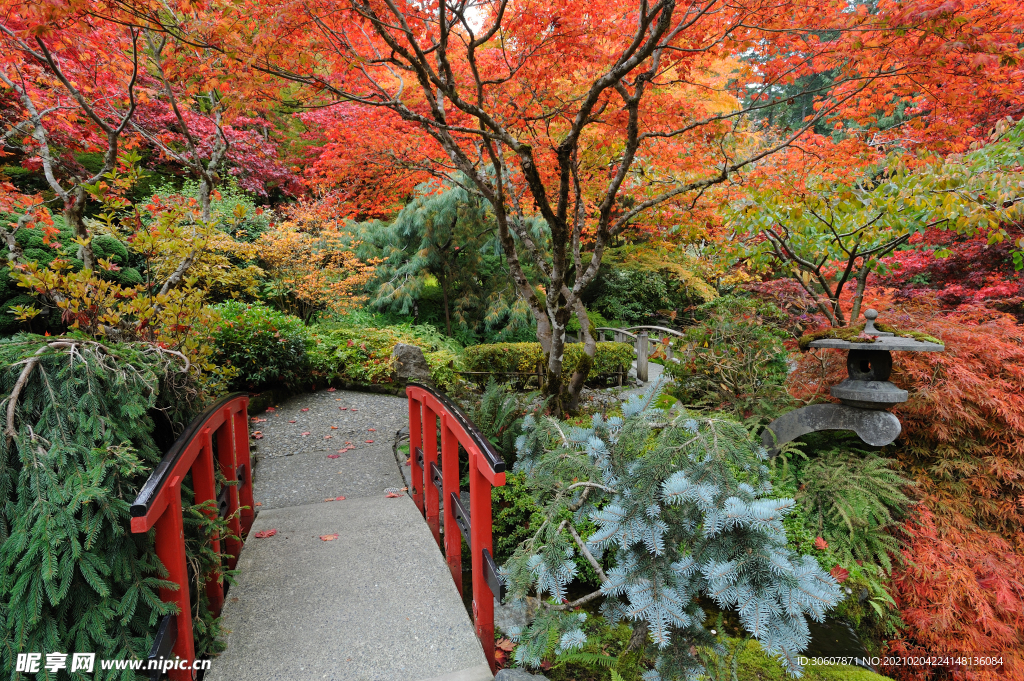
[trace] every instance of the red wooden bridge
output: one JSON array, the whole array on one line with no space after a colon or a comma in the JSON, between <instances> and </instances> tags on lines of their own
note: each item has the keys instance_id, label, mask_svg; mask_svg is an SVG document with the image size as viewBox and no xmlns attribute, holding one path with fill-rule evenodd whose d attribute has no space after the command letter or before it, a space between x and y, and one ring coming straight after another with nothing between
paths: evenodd
<instances>
[{"instance_id":1,"label":"red wooden bridge","mask_svg":"<svg viewBox=\"0 0 1024 681\"><path fill-rule=\"evenodd\" d=\"M161 591L161 598L177 604L179 613L161 619L150 660L182 660L165 674L174 681L198 678L192 617L197 582L229 632L226 652L211 661L204 679L242 681L249 679L389 679L465 681L491 680L494 670L494 602L503 590L491 552L491 488L505 483L504 461L454 403L428 386L411 384L405 400L343 392L316 394L299 403L279 406L272 419L280 434L256 463L256 486L250 454L248 396L232 394L209 408L187 428L153 472L131 509L133 533L155 530L157 553L178 588ZM324 456L302 432L303 449L288 452L289 428L314 405L330 419L336 401L355 404L372 400L366 422L392 426L407 419L410 442L408 495L384 494L381 485L403 481L389 442L368 439L347 464L334 463L341 455ZM269 539L212 538L215 548L226 554L226 565L198 578L190 574L185 555L181 487L190 472L196 503L211 501L208 512L226 518L234 536L272 535ZM471 551L471 622L463 603L462 541ZM469 466L469 504L466 508L460 484L460 458ZM323 503L321 489L352 488L338 503ZM235 586L227 586L219 572L238 568ZM324 465L341 465L343 478L327 478ZM262 487L268 508L259 510ZM345 420L329 427L344 432ZM229 484L218 483L217 470Z\"/></svg>"}]
</instances>

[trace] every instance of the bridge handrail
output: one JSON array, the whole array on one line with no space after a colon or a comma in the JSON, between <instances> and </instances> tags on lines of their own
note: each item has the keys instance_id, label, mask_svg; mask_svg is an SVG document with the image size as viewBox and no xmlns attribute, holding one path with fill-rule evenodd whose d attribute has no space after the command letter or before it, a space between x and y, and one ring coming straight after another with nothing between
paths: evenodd
<instances>
[{"instance_id":1,"label":"bridge handrail","mask_svg":"<svg viewBox=\"0 0 1024 681\"><path fill-rule=\"evenodd\" d=\"M599 332L599 341L605 341L605 332L609 331L613 332L615 341L619 341L625 337L633 338L636 357L637 378L646 383L648 375L648 360L651 349L656 348L660 345L665 344L665 355L667 360L676 364L680 363L679 359L673 356L672 344L668 343L663 343L650 337L648 331L656 331L663 334L667 334L683 339L684 334L676 330L660 326L643 325L625 328L601 327L595 328L595 332ZM647 339L647 343L642 342L642 338Z\"/></svg>"},{"instance_id":2,"label":"bridge handrail","mask_svg":"<svg viewBox=\"0 0 1024 681\"><path fill-rule=\"evenodd\" d=\"M641 325L643 326L628 327L623 331L644 330L654 330L681 338L683 338L684 334L677 330L659 326L653 326Z\"/></svg>"},{"instance_id":3,"label":"bridge handrail","mask_svg":"<svg viewBox=\"0 0 1024 681\"><path fill-rule=\"evenodd\" d=\"M451 573L461 596L463 592L461 557L461 537L465 539L470 548L472 569L473 614L476 631L493 674L497 671L494 646L494 599L502 600L504 590L493 558L491 488L505 485L505 464L500 454L454 402L433 387L411 382L406 388L409 404L410 458L412 497L440 546L440 500L444 500L444 553ZM465 509L460 500L459 449L460 443L469 456L470 509ZM438 456L437 435L438 421L441 429L441 467L437 465Z\"/></svg>"},{"instance_id":4,"label":"bridge handrail","mask_svg":"<svg viewBox=\"0 0 1024 681\"><path fill-rule=\"evenodd\" d=\"M617 334L621 334L637 340L637 335L629 332L624 329L615 328L611 327L596 327L594 331L600 332L607 331L611 331ZM601 339L603 339L603 335L602 333Z\"/></svg>"},{"instance_id":5,"label":"bridge handrail","mask_svg":"<svg viewBox=\"0 0 1024 681\"><path fill-rule=\"evenodd\" d=\"M179 605L179 614L162 617L149 659L173 655L189 662L189 668L194 667L195 653L184 539L181 483L191 470L196 504L212 500L218 505L217 513L228 520L231 532L240 539L227 538L228 570L234 567L242 547L241 537L250 529L254 520L247 406L250 399L246 393L235 393L226 396L209 407L192 421L155 467L130 508L132 533L144 533L156 527L155 545L157 555L168 571L168 580L177 584L177 589L160 589L161 600ZM205 590L215 614L219 614L224 602L225 585L219 582L219 570L206 575ZM216 473L214 467L214 436L216 436L216 463L227 482L241 481L241 485L225 485L220 495L216 494ZM172 681L191 681L193 672L175 668L166 672ZM220 539L214 535L212 540L215 551L220 551Z\"/></svg>"}]
</instances>

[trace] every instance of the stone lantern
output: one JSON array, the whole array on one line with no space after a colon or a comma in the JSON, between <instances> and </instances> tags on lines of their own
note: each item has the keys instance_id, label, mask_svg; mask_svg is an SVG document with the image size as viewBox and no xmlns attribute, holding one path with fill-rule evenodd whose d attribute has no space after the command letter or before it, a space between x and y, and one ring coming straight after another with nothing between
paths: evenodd
<instances>
[{"instance_id":1,"label":"stone lantern","mask_svg":"<svg viewBox=\"0 0 1024 681\"><path fill-rule=\"evenodd\" d=\"M805 434L826 430L853 430L867 445L884 446L894 441L902 431L898 417L886 410L908 400L908 393L889 382L893 351L924 352L943 352L944 345L901 337L877 329L874 324L879 314L870 308L864 314L866 321L863 334L875 337L874 341L856 342L839 339L819 339L808 344L812 348L827 348L847 350L848 378L831 388L830 394L843 403L810 405L787 413L769 424L762 435L762 442L772 456L777 454L781 445Z\"/></svg>"}]
</instances>

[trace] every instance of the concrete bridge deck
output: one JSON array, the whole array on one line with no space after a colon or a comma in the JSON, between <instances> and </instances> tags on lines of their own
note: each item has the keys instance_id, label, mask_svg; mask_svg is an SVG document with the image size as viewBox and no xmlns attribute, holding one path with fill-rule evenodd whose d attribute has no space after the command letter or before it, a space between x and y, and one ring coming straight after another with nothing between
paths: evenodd
<instances>
[{"instance_id":1,"label":"concrete bridge deck","mask_svg":"<svg viewBox=\"0 0 1024 681\"><path fill-rule=\"evenodd\" d=\"M323 391L295 398L258 417L251 429L257 432L254 488L258 514L237 566L240 572L228 594L222 621L228 631L226 651L213 660L207 681L392 681L483 681L492 679L484 654L446 564L426 524L407 494L389 498L384 491L405 486L391 447L395 433L408 422L407 402L403 398L341 391ZM277 530L271 537L257 538L256 533Z\"/></svg>"}]
</instances>

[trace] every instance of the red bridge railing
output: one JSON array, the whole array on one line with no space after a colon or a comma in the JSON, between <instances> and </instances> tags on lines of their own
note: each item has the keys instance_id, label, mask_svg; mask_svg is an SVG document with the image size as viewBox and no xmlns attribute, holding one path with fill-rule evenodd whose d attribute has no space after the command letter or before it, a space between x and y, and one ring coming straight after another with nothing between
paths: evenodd
<instances>
[{"instance_id":1,"label":"red bridge railing","mask_svg":"<svg viewBox=\"0 0 1024 681\"><path fill-rule=\"evenodd\" d=\"M178 604L180 613L162 618L154 645L149 655L150 660L177 657L188 662L188 668L193 669L196 657L193 634L189 585L184 541L181 487L186 475L191 471L195 503L214 500L220 517L227 518L233 535L240 538L248 532L254 520L247 408L249 400L247 393L236 393L219 400L194 420L172 446L154 470L131 507L131 532L144 533L156 527L155 543L157 555L169 572L168 579L178 585L178 589L161 589L161 600ZM215 614L219 614L224 604L225 585L219 581L219 570L205 576L205 590ZM240 539L226 538L224 550L229 556L227 568L233 570L242 547ZM167 672L171 681L192 681L194 672L172 668ZM239 485L224 485L219 497L216 490L215 464L228 482L240 481ZM220 552L220 538L213 537L213 548Z\"/></svg>"},{"instance_id":2,"label":"red bridge railing","mask_svg":"<svg viewBox=\"0 0 1024 681\"><path fill-rule=\"evenodd\" d=\"M488 440L449 398L429 387L414 383L406 387L409 403L410 458L413 500L425 518L437 542L441 546L440 499L444 500L444 551L447 563L460 594L463 594L461 538L465 538L472 556L472 605L475 627L492 672L496 671L494 651L494 598L502 599L504 590L493 559L491 487L505 485L505 463ZM459 444L469 455L469 509L464 508L460 498ZM438 429L440 429L440 466L438 447Z\"/></svg>"}]
</instances>

